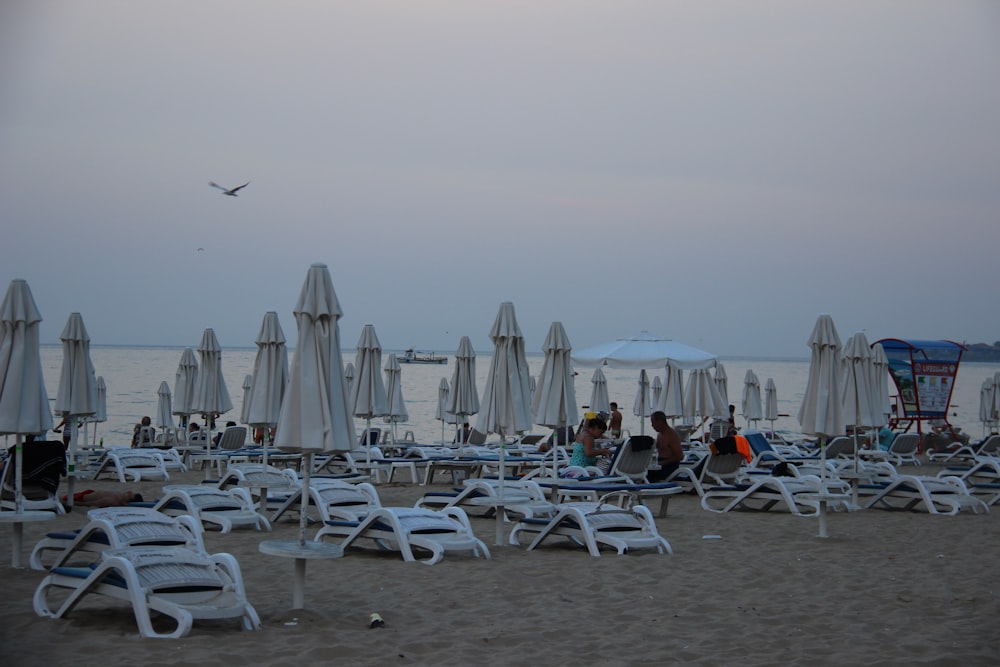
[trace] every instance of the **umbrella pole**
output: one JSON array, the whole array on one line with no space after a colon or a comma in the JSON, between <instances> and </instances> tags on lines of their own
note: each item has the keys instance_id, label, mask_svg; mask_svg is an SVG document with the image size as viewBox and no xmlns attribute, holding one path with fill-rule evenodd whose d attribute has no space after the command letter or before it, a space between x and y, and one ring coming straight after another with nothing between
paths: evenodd
<instances>
[{"instance_id":1,"label":"umbrella pole","mask_svg":"<svg viewBox=\"0 0 1000 667\"><path fill-rule=\"evenodd\" d=\"M72 419L72 434L69 446L69 459L67 468L68 472L67 477L67 486L68 490L67 497L67 506L72 511L75 490L76 474L77 449L78 429L76 419Z\"/></svg>"},{"instance_id":2,"label":"umbrella pole","mask_svg":"<svg viewBox=\"0 0 1000 667\"><path fill-rule=\"evenodd\" d=\"M366 452L366 463L369 468L369 472L370 474L371 456L371 418L367 416L366 421L366 430L365 434Z\"/></svg>"},{"instance_id":3,"label":"umbrella pole","mask_svg":"<svg viewBox=\"0 0 1000 667\"><path fill-rule=\"evenodd\" d=\"M501 432L501 441L499 453L498 488L498 500L496 508L496 527L495 546L502 546L504 543L503 535L504 533L504 519L505 515L504 498L505 466L505 437Z\"/></svg>"},{"instance_id":4,"label":"umbrella pole","mask_svg":"<svg viewBox=\"0 0 1000 667\"><path fill-rule=\"evenodd\" d=\"M306 533L308 508L310 501L309 488L310 490L310 479L313 460L312 450L308 450L305 454L303 480L300 501L300 517L298 543L300 547L305 545L305 537ZM298 580L295 585L298 587Z\"/></svg>"}]
</instances>

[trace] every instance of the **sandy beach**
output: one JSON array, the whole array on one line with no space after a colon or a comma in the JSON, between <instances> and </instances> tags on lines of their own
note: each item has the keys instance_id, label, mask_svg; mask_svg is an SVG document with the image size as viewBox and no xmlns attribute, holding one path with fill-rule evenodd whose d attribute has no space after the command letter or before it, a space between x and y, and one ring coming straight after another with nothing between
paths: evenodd
<instances>
[{"instance_id":1,"label":"sandy beach","mask_svg":"<svg viewBox=\"0 0 1000 667\"><path fill-rule=\"evenodd\" d=\"M129 607L93 596L62 621L40 618L32 611L32 596L42 572L10 569L11 528L0 529L0 552L5 558L0 619L5 664L61 666L93 661L105 665L258 665L379 664L454 665L479 664L737 664L996 665L1000 602L989 571L1000 534L998 514L946 516L876 510L831 514L828 539L817 538L818 520L775 512L714 514L701 509L697 496L674 496L668 516L656 522L674 549L673 555L638 552L619 557L609 550L596 559L567 542L553 539L531 553L515 546L494 547L494 520L472 519L477 533L491 548L493 560L451 555L435 566L406 563L394 553L352 549L342 560L309 563L305 610L291 610L292 563L258 553L262 539L295 539L298 523L283 518L270 534L245 529L226 534L206 532L208 549L232 553L240 562L249 598L263 621L261 632L242 632L235 622L196 623L191 635L178 641L141 639ZM82 527L86 517L79 507L70 515L25 527L25 558L44 531ZM409 484L379 485L383 505L411 506L427 488ZM158 497L163 482L129 484L148 499ZM84 481L78 488L122 489L120 482ZM198 483L203 473L172 474L171 482ZM375 611L386 621L383 628L369 629L368 616ZM917 472L931 475L937 468L923 465Z\"/></svg>"}]
</instances>

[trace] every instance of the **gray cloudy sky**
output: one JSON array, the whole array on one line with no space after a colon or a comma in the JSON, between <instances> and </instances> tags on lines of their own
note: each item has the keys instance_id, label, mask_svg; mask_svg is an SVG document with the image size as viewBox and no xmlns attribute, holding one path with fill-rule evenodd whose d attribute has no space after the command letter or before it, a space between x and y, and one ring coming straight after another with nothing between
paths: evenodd
<instances>
[{"instance_id":1,"label":"gray cloudy sky","mask_svg":"<svg viewBox=\"0 0 1000 667\"><path fill-rule=\"evenodd\" d=\"M869 337L945 338L976 342L1000 340L1000 311L996 307L1000 227L1000 2L960 0L550 1L541 0L85 2L26 0L0 3L0 280L27 278L43 315L43 342L56 342L70 312L81 311L94 344L197 345L204 328L213 326L223 346L252 345L265 310L277 310L289 339L296 333L291 311L310 263L328 263L343 309L342 340L352 348L364 324L373 323L384 347L453 350L463 334L482 350L500 302L513 300L529 351L539 351L550 322L561 319L576 348L646 329L722 355L803 356L817 314L831 313L843 338L864 329ZM207 187L209 179L230 186L252 182L236 199Z\"/></svg>"}]
</instances>

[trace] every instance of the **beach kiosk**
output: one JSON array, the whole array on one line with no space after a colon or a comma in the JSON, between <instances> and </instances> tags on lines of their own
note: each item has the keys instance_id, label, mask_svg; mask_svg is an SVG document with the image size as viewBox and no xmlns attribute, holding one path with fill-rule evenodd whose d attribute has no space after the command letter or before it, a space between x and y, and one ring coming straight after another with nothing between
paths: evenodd
<instances>
[{"instance_id":1,"label":"beach kiosk","mask_svg":"<svg viewBox=\"0 0 1000 667\"><path fill-rule=\"evenodd\" d=\"M966 349L964 345L946 340L909 340L889 338L876 341L883 347L889 362L889 369L897 390L899 399L890 426L894 430L898 427L906 431L915 425L918 433L924 434L923 421L933 420L952 431L952 427L948 421L948 411L959 364L963 353Z\"/></svg>"}]
</instances>

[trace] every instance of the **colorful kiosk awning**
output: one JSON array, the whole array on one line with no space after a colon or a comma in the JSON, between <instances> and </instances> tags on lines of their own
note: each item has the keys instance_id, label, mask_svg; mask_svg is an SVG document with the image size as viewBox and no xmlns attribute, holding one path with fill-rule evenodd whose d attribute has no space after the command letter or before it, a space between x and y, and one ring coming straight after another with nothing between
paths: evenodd
<instances>
[{"instance_id":1,"label":"colorful kiosk awning","mask_svg":"<svg viewBox=\"0 0 1000 667\"><path fill-rule=\"evenodd\" d=\"M881 344L889 361L890 373L895 383L901 402L899 416L904 420L916 420L918 432L922 432L921 421L930 419L946 421L955 379L962 355L966 348L961 344L945 340L909 340L889 338L880 340L874 344Z\"/></svg>"}]
</instances>

